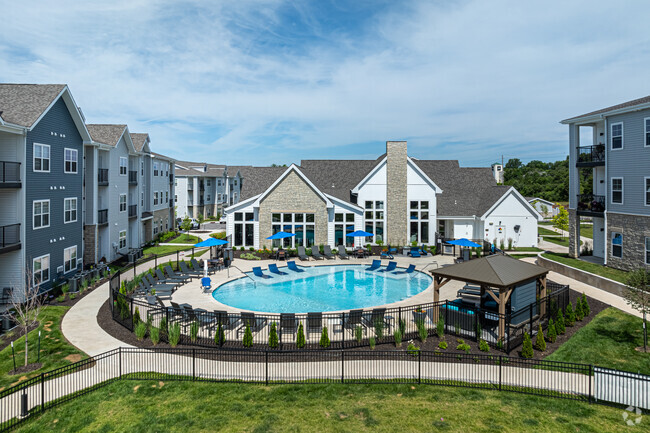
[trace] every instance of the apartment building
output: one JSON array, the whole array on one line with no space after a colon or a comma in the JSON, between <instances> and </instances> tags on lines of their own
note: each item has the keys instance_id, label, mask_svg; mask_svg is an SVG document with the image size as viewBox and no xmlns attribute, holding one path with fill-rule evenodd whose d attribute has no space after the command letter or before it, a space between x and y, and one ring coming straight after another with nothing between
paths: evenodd
<instances>
[{"instance_id":1,"label":"apartment building","mask_svg":"<svg viewBox=\"0 0 650 433\"><path fill-rule=\"evenodd\" d=\"M574 257L580 257L580 234L579 225L581 217L591 218L593 222L593 256L601 258L606 265L625 270L650 266L650 96L648 96L567 119L560 122L569 126L569 166L570 170L569 221L569 254ZM593 171L593 184L588 186L589 193L581 194L580 169Z\"/></svg>"},{"instance_id":2,"label":"apartment building","mask_svg":"<svg viewBox=\"0 0 650 433\"><path fill-rule=\"evenodd\" d=\"M238 202L240 195L240 190L242 178L239 167L180 161L175 163L176 186L175 190L176 196L176 216L182 218L186 217L197 218L200 214L207 218L220 214L223 215L225 208Z\"/></svg>"},{"instance_id":3,"label":"apartment building","mask_svg":"<svg viewBox=\"0 0 650 433\"><path fill-rule=\"evenodd\" d=\"M151 194L147 194L152 200L152 204L151 208L153 217L151 221L152 229L151 234L154 238L159 234L169 230L173 230L175 226L175 213L174 196L175 192L174 183L175 161L161 154L153 153L151 157L152 176L149 185L151 185ZM148 230L145 237L145 243L149 235Z\"/></svg>"}]
</instances>

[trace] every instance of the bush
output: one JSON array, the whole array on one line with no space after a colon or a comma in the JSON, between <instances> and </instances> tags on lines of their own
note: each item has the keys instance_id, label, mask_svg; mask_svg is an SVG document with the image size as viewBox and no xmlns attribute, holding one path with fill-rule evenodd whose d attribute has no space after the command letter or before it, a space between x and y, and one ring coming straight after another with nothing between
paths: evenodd
<instances>
[{"instance_id":1,"label":"bush","mask_svg":"<svg viewBox=\"0 0 650 433\"><path fill-rule=\"evenodd\" d=\"M226 232L217 232L219 233L214 233L210 234L210 236L216 239L226 239Z\"/></svg>"},{"instance_id":2,"label":"bush","mask_svg":"<svg viewBox=\"0 0 650 433\"><path fill-rule=\"evenodd\" d=\"M401 346L402 338L402 334L400 330L398 329L397 328L394 332L393 336L394 336L395 345L396 347L400 347Z\"/></svg>"},{"instance_id":3,"label":"bush","mask_svg":"<svg viewBox=\"0 0 650 433\"><path fill-rule=\"evenodd\" d=\"M400 319L399 322L399 331L402 337L405 335L406 331L406 323L404 319Z\"/></svg>"},{"instance_id":4,"label":"bush","mask_svg":"<svg viewBox=\"0 0 650 433\"><path fill-rule=\"evenodd\" d=\"M270 329L268 342L269 346L269 347L274 349L279 347L279 341L277 331L277 326L276 322L272 322Z\"/></svg>"},{"instance_id":5,"label":"bush","mask_svg":"<svg viewBox=\"0 0 650 433\"><path fill-rule=\"evenodd\" d=\"M568 326L573 326L575 323L575 319L576 319L574 310L571 303L570 301L566 308L566 312L565 325Z\"/></svg>"},{"instance_id":6,"label":"bush","mask_svg":"<svg viewBox=\"0 0 650 433\"><path fill-rule=\"evenodd\" d=\"M586 317L590 315L590 308L588 303L587 298L584 292L583 293L581 298L582 302L582 306L584 317Z\"/></svg>"},{"instance_id":7,"label":"bush","mask_svg":"<svg viewBox=\"0 0 650 433\"><path fill-rule=\"evenodd\" d=\"M534 353L533 352L533 348L531 339L529 334L526 332L524 335L523 345L521 355L524 358L529 358L527 359L533 358Z\"/></svg>"},{"instance_id":8,"label":"bush","mask_svg":"<svg viewBox=\"0 0 650 433\"><path fill-rule=\"evenodd\" d=\"M361 326L356 326L355 331L355 338L359 344L362 340L363 338L363 330Z\"/></svg>"},{"instance_id":9,"label":"bush","mask_svg":"<svg viewBox=\"0 0 650 433\"><path fill-rule=\"evenodd\" d=\"M445 325L443 316L441 315L436 325L436 333L439 338L442 338L444 335L444 331Z\"/></svg>"},{"instance_id":10,"label":"bush","mask_svg":"<svg viewBox=\"0 0 650 433\"><path fill-rule=\"evenodd\" d=\"M369 343L371 350L374 350L376 343L375 337L371 337L373 336L369 337Z\"/></svg>"},{"instance_id":11,"label":"bush","mask_svg":"<svg viewBox=\"0 0 650 433\"><path fill-rule=\"evenodd\" d=\"M426 340L428 336L428 331L425 325L424 321L420 320L416 322L416 323L420 340L424 343Z\"/></svg>"},{"instance_id":12,"label":"bush","mask_svg":"<svg viewBox=\"0 0 650 433\"><path fill-rule=\"evenodd\" d=\"M169 331L169 343L172 347L176 347L178 344L180 340L180 334L181 332L179 323L174 323L171 327Z\"/></svg>"},{"instance_id":13,"label":"bush","mask_svg":"<svg viewBox=\"0 0 650 433\"><path fill-rule=\"evenodd\" d=\"M375 332L375 333L377 340L381 340L383 338L384 326L384 322L381 320L376 320L374 324Z\"/></svg>"},{"instance_id":14,"label":"bush","mask_svg":"<svg viewBox=\"0 0 650 433\"><path fill-rule=\"evenodd\" d=\"M490 348L488 344L485 340L481 339L480 338L479 345L479 350L483 352L489 352L490 350Z\"/></svg>"},{"instance_id":15,"label":"bush","mask_svg":"<svg viewBox=\"0 0 650 433\"><path fill-rule=\"evenodd\" d=\"M68 293L70 289L69 284L65 283L67 284L63 284L61 290L63 294L67 294Z\"/></svg>"},{"instance_id":16,"label":"bush","mask_svg":"<svg viewBox=\"0 0 650 433\"><path fill-rule=\"evenodd\" d=\"M417 357L420 349L411 342L408 346L407 349L407 353L412 356Z\"/></svg>"},{"instance_id":17,"label":"bush","mask_svg":"<svg viewBox=\"0 0 650 433\"><path fill-rule=\"evenodd\" d=\"M139 322L135 327L134 331L136 336L139 341L141 341L145 338L147 330L147 325L143 322Z\"/></svg>"},{"instance_id":18,"label":"bush","mask_svg":"<svg viewBox=\"0 0 650 433\"><path fill-rule=\"evenodd\" d=\"M463 351L469 354L471 349L469 345L465 343L462 343L457 346L457 350Z\"/></svg>"},{"instance_id":19,"label":"bush","mask_svg":"<svg viewBox=\"0 0 650 433\"><path fill-rule=\"evenodd\" d=\"M443 350L446 350L448 347L448 343L445 341L440 341L438 345L439 348Z\"/></svg>"},{"instance_id":20,"label":"bush","mask_svg":"<svg viewBox=\"0 0 650 433\"><path fill-rule=\"evenodd\" d=\"M240 257L241 259L250 260L261 260L261 257L254 255L256 254L250 253L243 253L245 254L241 254Z\"/></svg>"},{"instance_id":21,"label":"bush","mask_svg":"<svg viewBox=\"0 0 650 433\"><path fill-rule=\"evenodd\" d=\"M580 298L578 298L577 302L576 300L575 317L577 321L582 321L584 317L583 309L582 306L582 302Z\"/></svg>"},{"instance_id":22,"label":"bush","mask_svg":"<svg viewBox=\"0 0 650 433\"><path fill-rule=\"evenodd\" d=\"M139 309L136 305L135 310L133 317L133 325L136 326L140 323L141 319L140 316Z\"/></svg>"},{"instance_id":23,"label":"bush","mask_svg":"<svg viewBox=\"0 0 650 433\"><path fill-rule=\"evenodd\" d=\"M74 300L76 298L76 294L72 293L69 295L69 299L72 300Z\"/></svg>"},{"instance_id":24,"label":"bush","mask_svg":"<svg viewBox=\"0 0 650 433\"><path fill-rule=\"evenodd\" d=\"M253 338L252 333L250 327L251 326L247 323L246 325L244 334L243 339L243 346L248 348L252 347L253 343Z\"/></svg>"},{"instance_id":25,"label":"bush","mask_svg":"<svg viewBox=\"0 0 650 433\"><path fill-rule=\"evenodd\" d=\"M300 323L297 334L296 341L296 345L299 349L304 347L306 343L304 331L302 322Z\"/></svg>"},{"instance_id":26,"label":"bush","mask_svg":"<svg viewBox=\"0 0 650 433\"><path fill-rule=\"evenodd\" d=\"M538 328L538 332L536 336L535 347L535 349L543 353L546 349L546 344L541 324L540 324Z\"/></svg>"},{"instance_id":27,"label":"bush","mask_svg":"<svg viewBox=\"0 0 650 433\"><path fill-rule=\"evenodd\" d=\"M547 331L547 338L551 343L555 342L555 341L557 337L556 327L554 322L552 318L549 321Z\"/></svg>"},{"instance_id":28,"label":"bush","mask_svg":"<svg viewBox=\"0 0 650 433\"><path fill-rule=\"evenodd\" d=\"M326 348L330 347L330 340L328 336L328 331L326 325L322 330L322 334L320 339L319 344L322 348Z\"/></svg>"},{"instance_id":29,"label":"bush","mask_svg":"<svg viewBox=\"0 0 650 433\"><path fill-rule=\"evenodd\" d=\"M221 323L219 323L217 331L215 334L215 342L220 348L225 342L225 332L223 327Z\"/></svg>"},{"instance_id":30,"label":"bush","mask_svg":"<svg viewBox=\"0 0 650 433\"><path fill-rule=\"evenodd\" d=\"M565 323L564 316L561 309L558 312L557 320L555 324L555 329L557 334L560 335L564 334L566 330L565 329Z\"/></svg>"},{"instance_id":31,"label":"bush","mask_svg":"<svg viewBox=\"0 0 650 433\"><path fill-rule=\"evenodd\" d=\"M480 339L482 335L482 330L480 322L479 321L477 317L475 329L476 334L476 338L480 340Z\"/></svg>"},{"instance_id":32,"label":"bush","mask_svg":"<svg viewBox=\"0 0 650 433\"><path fill-rule=\"evenodd\" d=\"M167 339L168 335L168 328L167 321L166 317L162 317L161 321L160 322L160 328L159 328L161 340Z\"/></svg>"},{"instance_id":33,"label":"bush","mask_svg":"<svg viewBox=\"0 0 650 433\"><path fill-rule=\"evenodd\" d=\"M151 327L149 331L150 338L152 343L154 346L158 344L160 340L160 331L159 329L155 327Z\"/></svg>"},{"instance_id":34,"label":"bush","mask_svg":"<svg viewBox=\"0 0 650 433\"><path fill-rule=\"evenodd\" d=\"M198 339L198 335L200 327L199 324L198 320L195 320L191 323L190 328L190 337L192 342L196 342Z\"/></svg>"}]
</instances>

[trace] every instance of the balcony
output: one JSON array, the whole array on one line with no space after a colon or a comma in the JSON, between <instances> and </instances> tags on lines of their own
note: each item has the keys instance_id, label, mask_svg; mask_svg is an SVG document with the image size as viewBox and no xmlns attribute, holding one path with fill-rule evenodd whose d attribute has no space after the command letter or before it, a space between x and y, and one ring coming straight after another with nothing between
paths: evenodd
<instances>
[{"instance_id":1,"label":"balcony","mask_svg":"<svg viewBox=\"0 0 650 433\"><path fill-rule=\"evenodd\" d=\"M21 248L20 233L20 224L11 224L13 225L0 226L0 254L9 252L17 250Z\"/></svg>"},{"instance_id":2,"label":"balcony","mask_svg":"<svg viewBox=\"0 0 650 433\"><path fill-rule=\"evenodd\" d=\"M136 218L137 216L137 205L135 204L128 206L128 218Z\"/></svg>"},{"instance_id":3,"label":"balcony","mask_svg":"<svg viewBox=\"0 0 650 433\"><path fill-rule=\"evenodd\" d=\"M577 147L577 156L576 167L584 167L605 166L605 146L601 144L597 145Z\"/></svg>"},{"instance_id":4,"label":"balcony","mask_svg":"<svg viewBox=\"0 0 650 433\"><path fill-rule=\"evenodd\" d=\"M153 218L153 213L150 211L145 211L141 213L141 218L143 221L149 219Z\"/></svg>"},{"instance_id":5,"label":"balcony","mask_svg":"<svg viewBox=\"0 0 650 433\"><path fill-rule=\"evenodd\" d=\"M103 210L98 210L98 225L107 225L108 223L108 209L101 209Z\"/></svg>"},{"instance_id":6,"label":"balcony","mask_svg":"<svg viewBox=\"0 0 650 433\"><path fill-rule=\"evenodd\" d=\"M102 168L98 169L98 185L101 186L108 186L109 182L108 169L105 169Z\"/></svg>"},{"instance_id":7,"label":"balcony","mask_svg":"<svg viewBox=\"0 0 650 433\"><path fill-rule=\"evenodd\" d=\"M606 198L605 196L590 194L582 194L577 196L578 200L577 211L578 215L589 216L602 217L604 212L606 208Z\"/></svg>"},{"instance_id":8,"label":"balcony","mask_svg":"<svg viewBox=\"0 0 650 433\"><path fill-rule=\"evenodd\" d=\"M21 188L20 171L20 162L10 162L0 161L0 188Z\"/></svg>"},{"instance_id":9,"label":"balcony","mask_svg":"<svg viewBox=\"0 0 650 433\"><path fill-rule=\"evenodd\" d=\"M129 171L128 174L129 180L129 184L132 185L137 185L138 183L138 172L136 171Z\"/></svg>"}]
</instances>

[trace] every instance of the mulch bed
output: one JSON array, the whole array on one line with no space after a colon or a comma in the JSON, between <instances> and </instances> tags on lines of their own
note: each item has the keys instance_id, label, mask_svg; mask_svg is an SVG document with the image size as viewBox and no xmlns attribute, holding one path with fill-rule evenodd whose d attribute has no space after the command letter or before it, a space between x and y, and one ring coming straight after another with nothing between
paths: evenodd
<instances>
[{"instance_id":1,"label":"mulch bed","mask_svg":"<svg viewBox=\"0 0 650 433\"><path fill-rule=\"evenodd\" d=\"M42 363L30 363L32 364L24 365L20 366L15 369L8 372L8 375L15 375L28 373L39 369L42 367Z\"/></svg>"},{"instance_id":2,"label":"mulch bed","mask_svg":"<svg viewBox=\"0 0 650 433\"><path fill-rule=\"evenodd\" d=\"M170 344L161 342L154 346L148 337L141 341L136 338L135 334L131 332L112 318L108 299L99 310L97 317L98 324L111 336L132 346L148 349L152 348L167 349L171 348ZM587 297L590 308L590 315L581 322L576 322L573 327L566 326L566 333L558 336L554 343L546 342L547 348L545 352L534 351L534 359L540 360L551 354L576 333L581 327L586 325L600 312L610 306L593 298ZM457 337L453 335L446 335L442 338L448 343L448 349L444 350L437 349L441 339L431 334L423 344L416 335L412 339L414 345L425 351L438 351L448 354L462 354L466 352L455 349L458 345ZM470 347L470 355L507 355L515 357L520 355L521 346L507 354L491 347L488 353L480 351L477 343L471 340L464 340ZM381 343L376 345L374 350L390 352L396 351L405 352L410 340L405 338L398 349L394 343ZM215 348L214 343L206 340L203 345L178 344L177 348L198 348L202 347ZM244 350L240 342L228 342L224 345L224 349L233 349ZM345 352L366 352L370 350L369 346L345 348ZM582 294L570 289L569 297L571 302L575 307L577 299ZM294 356L296 361L308 361L310 357L306 353ZM250 350L268 350L268 345L257 344ZM282 350L296 350L295 345L286 343L282 345ZM321 350L317 344L309 345L304 349Z\"/></svg>"}]
</instances>

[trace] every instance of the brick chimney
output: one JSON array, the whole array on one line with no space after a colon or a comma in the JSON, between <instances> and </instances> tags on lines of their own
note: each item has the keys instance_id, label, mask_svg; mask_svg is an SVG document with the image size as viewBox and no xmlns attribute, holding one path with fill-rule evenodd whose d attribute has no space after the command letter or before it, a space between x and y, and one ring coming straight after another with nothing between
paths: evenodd
<instances>
[{"instance_id":1,"label":"brick chimney","mask_svg":"<svg viewBox=\"0 0 650 433\"><path fill-rule=\"evenodd\" d=\"M386 225L384 243L407 245L408 241L407 226L408 221L407 196L407 141L386 141L387 167L387 200L385 208L386 215L385 216Z\"/></svg>"}]
</instances>

